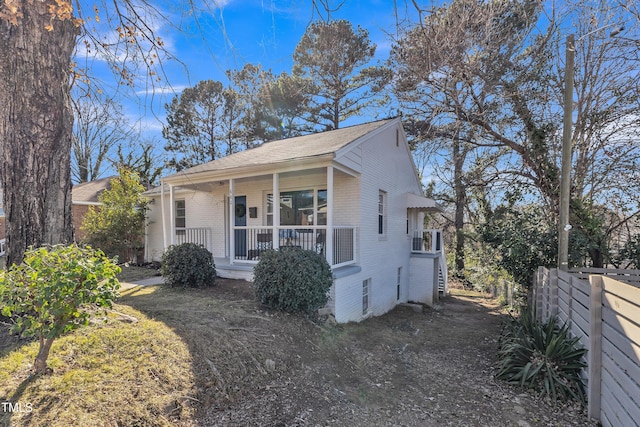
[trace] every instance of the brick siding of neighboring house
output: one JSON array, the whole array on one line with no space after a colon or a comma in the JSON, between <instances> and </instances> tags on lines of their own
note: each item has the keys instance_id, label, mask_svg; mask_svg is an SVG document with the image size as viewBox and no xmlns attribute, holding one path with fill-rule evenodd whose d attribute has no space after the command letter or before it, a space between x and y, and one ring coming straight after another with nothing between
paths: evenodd
<instances>
[{"instance_id":1,"label":"brick siding of neighboring house","mask_svg":"<svg viewBox=\"0 0 640 427\"><path fill-rule=\"evenodd\" d=\"M81 230L81 226L85 216L89 209L89 205L78 205L74 204L72 207L72 217L74 232L74 239L78 242L82 242L86 234Z\"/></svg>"}]
</instances>

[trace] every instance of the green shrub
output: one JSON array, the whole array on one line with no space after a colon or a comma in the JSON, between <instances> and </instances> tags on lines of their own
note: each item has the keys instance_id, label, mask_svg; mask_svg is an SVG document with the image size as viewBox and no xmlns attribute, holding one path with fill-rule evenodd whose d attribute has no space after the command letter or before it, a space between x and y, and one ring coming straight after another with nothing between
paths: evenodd
<instances>
[{"instance_id":1,"label":"green shrub","mask_svg":"<svg viewBox=\"0 0 640 427\"><path fill-rule=\"evenodd\" d=\"M544 323L537 321L530 311L524 309L518 318L511 318L506 324L500 340L499 360L497 377L506 381L511 384L537 390L540 394L554 401L576 400L585 403L584 385L580 376L580 370L587 366L582 359L587 350L581 347L578 342L579 338L570 338L568 334L569 328L566 324L561 327L557 324L556 318L552 317Z\"/></svg>"},{"instance_id":2,"label":"green shrub","mask_svg":"<svg viewBox=\"0 0 640 427\"><path fill-rule=\"evenodd\" d=\"M13 321L12 332L19 332L26 336L35 336L39 339L40 347L33 367L38 374L48 371L46 363L53 340L63 334L88 323L92 307L111 307L112 301L117 295L119 284L116 275L120 272L120 268L104 255L102 251L74 245L66 246L59 245L48 248L30 249L25 252L23 262L19 265L12 265L9 270L0 272L0 309L2 314Z\"/></svg>"},{"instance_id":3,"label":"green shrub","mask_svg":"<svg viewBox=\"0 0 640 427\"><path fill-rule=\"evenodd\" d=\"M161 273L168 285L174 287L204 287L214 285L216 274L215 264L211 252L207 250L204 246L192 243L184 243L179 245L173 245L168 248L162 256Z\"/></svg>"},{"instance_id":4,"label":"green shrub","mask_svg":"<svg viewBox=\"0 0 640 427\"><path fill-rule=\"evenodd\" d=\"M123 262L136 262L139 250L144 247L146 201L142 194L146 189L140 182L140 176L124 167L119 169L119 177L110 180L110 187L99 194L98 198L101 205L97 207L90 206L82 222L81 228L85 233L85 241L94 247L99 248L112 257L119 256Z\"/></svg>"},{"instance_id":5,"label":"green shrub","mask_svg":"<svg viewBox=\"0 0 640 427\"><path fill-rule=\"evenodd\" d=\"M325 259L314 251L304 250L297 248L282 248L278 250L269 250L261 253L259 262L254 269L254 287L257 299L262 303L271 307L288 312L302 312L311 315L328 302L328 294L333 282L332 272Z\"/></svg>"}]
</instances>

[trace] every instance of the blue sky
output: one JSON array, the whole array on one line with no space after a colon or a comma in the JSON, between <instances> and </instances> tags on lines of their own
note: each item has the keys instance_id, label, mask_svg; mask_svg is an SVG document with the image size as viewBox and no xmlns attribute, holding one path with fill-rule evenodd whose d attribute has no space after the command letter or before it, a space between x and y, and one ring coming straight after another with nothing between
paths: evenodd
<instances>
[{"instance_id":1,"label":"blue sky","mask_svg":"<svg viewBox=\"0 0 640 427\"><path fill-rule=\"evenodd\" d=\"M137 95L124 98L122 102L127 115L132 122L138 122L145 137L161 138L160 132L165 112L164 106L181 90L205 79L219 80L226 84L225 70L230 69L239 69L247 63L259 64L277 74L283 71L291 72L293 52L308 24L320 17L309 0L218 0L219 7L198 14L197 19L181 10L164 9L175 23L188 30L180 32L167 23L158 24L155 29L165 42L168 49L177 59L162 63L167 77L152 88L147 87L142 84L134 89ZM340 8L331 14L331 19L345 19L368 30L371 41L377 45L376 60L384 61L388 56L391 43L387 33L395 33L396 14L393 0L345 0ZM109 80L108 71L100 64L95 64L94 74ZM402 1L398 2L398 14L404 15L406 10L413 11L413 6Z\"/></svg>"},{"instance_id":2,"label":"blue sky","mask_svg":"<svg viewBox=\"0 0 640 427\"><path fill-rule=\"evenodd\" d=\"M308 0L227 0L226 4L215 12L214 16L202 16L200 20L201 27L207 40L204 42L197 30L187 34L173 33L176 54L188 64L192 80L198 81L216 74L220 77L227 68L240 68L246 63L260 63L266 68L270 68L275 72L290 70L292 64L291 57L296 45L302 36L308 24L318 17ZM389 44L383 32L394 30L393 0L346 0L340 9L331 16L335 19L346 19L369 30L372 41L378 45L381 57L386 58Z\"/></svg>"}]
</instances>

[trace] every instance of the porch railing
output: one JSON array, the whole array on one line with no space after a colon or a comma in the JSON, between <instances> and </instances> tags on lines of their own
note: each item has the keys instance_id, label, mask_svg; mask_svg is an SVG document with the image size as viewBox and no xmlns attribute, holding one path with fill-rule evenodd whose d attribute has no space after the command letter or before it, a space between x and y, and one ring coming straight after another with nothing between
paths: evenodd
<instances>
[{"instance_id":1,"label":"porch railing","mask_svg":"<svg viewBox=\"0 0 640 427\"><path fill-rule=\"evenodd\" d=\"M234 248L230 248L234 260L243 261L258 262L261 252L278 247L295 247L314 251L319 254L326 256L327 226L297 226L261 227L233 226L234 238ZM333 255L330 263L333 267L345 265L355 262L355 227L347 226L333 227Z\"/></svg>"},{"instance_id":2,"label":"porch railing","mask_svg":"<svg viewBox=\"0 0 640 427\"><path fill-rule=\"evenodd\" d=\"M176 228L175 233L175 244L190 243L201 244L206 248L211 251L212 250L210 238L211 238L211 229L206 227L202 228Z\"/></svg>"},{"instance_id":3,"label":"porch railing","mask_svg":"<svg viewBox=\"0 0 640 427\"><path fill-rule=\"evenodd\" d=\"M442 235L441 230L431 229L421 229L417 230L413 230L411 242L411 251L415 253L436 253L442 251Z\"/></svg>"}]
</instances>

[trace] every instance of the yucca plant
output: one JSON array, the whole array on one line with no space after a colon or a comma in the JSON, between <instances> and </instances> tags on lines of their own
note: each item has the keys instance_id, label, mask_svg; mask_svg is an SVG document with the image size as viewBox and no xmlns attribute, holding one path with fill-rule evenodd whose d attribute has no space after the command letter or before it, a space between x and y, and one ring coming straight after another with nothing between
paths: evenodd
<instances>
[{"instance_id":1,"label":"yucca plant","mask_svg":"<svg viewBox=\"0 0 640 427\"><path fill-rule=\"evenodd\" d=\"M580 376L580 370L587 366L582 359L587 350L580 345L578 337L570 338L568 325L559 326L556 318L552 317L543 323L536 320L534 314L524 309L518 318L512 317L506 324L500 340L498 371L497 377L511 384L536 390L542 395L554 401L576 400L585 403L584 385Z\"/></svg>"}]
</instances>

